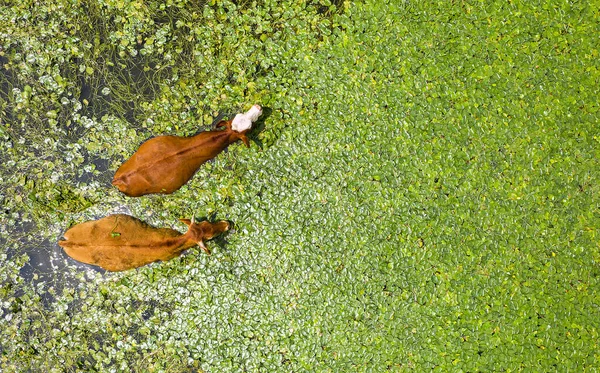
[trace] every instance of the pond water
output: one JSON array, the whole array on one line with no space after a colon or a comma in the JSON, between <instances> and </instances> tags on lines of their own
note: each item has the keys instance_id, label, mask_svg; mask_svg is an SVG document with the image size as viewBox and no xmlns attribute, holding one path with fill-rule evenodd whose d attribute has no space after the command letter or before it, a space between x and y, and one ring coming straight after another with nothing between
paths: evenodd
<instances>
[{"instance_id":1,"label":"pond water","mask_svg":"<svg viewBox=\"0 0 600 373\"><path fill-rule=\"evenodd\" d=\"M23 250L29 257L29 262L21 269L20 274L23 279L27 282L31 282L36 285L39 284L44 287L45 291L40 294L44 305L50 305L54 300L52 293L60 295L65 287L75 287L80 281L72 276L69 268L75 266L79 272L95 272L106 273L100 268L79 263L68 257L57 243L44 240L37 245L33 246L24 246Z\"/></svg>"}]
</instances>

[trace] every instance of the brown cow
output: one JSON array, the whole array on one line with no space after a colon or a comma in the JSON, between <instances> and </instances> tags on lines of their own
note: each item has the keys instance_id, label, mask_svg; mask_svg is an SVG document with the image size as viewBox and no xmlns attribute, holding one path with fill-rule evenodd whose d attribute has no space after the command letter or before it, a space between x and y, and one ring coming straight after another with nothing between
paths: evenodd
<instances>
[{"instance_id":1,"label":"brown cow","mask_svg":"<svg viewBox=\"0 0 600 373\"><path fill-rule=\"evenodd\" d=\"M192 137L166 136L160 136L147 141L124 163L118 169L113 179L112 184L125 194L134 197L155 193L169 194L174 192L190 180L201 165L216 156L230 144L240 139L249 147L249 142L246 134L250 129L252 124L262 113L262 109L259 105L255 105L246 113L237 115L233 120L220 122L216 127L225 127L225 130L218 130L206 131Z\"/></svg>"},{"instance_id":2,"label":"brown cow","mask_svg":"<svg viewBox=\"0 0 600 373\"><path fill-rule=\"evenodd\" d=\"M136 218L123 214L119 214L106 217L96 221L90 221L73 226L64 235L65 239L57 242L71 258L81 262L99 266L109 271L121 271L136 268L157 261L165 261L181 255L183 251L197 245L210 255L210 252L204 244L204 240L209 240L229 229L229 224L226 220L213 223L206 221L198 223L188 219L179 219L188 225L188 231L184 234L169 228L155 228Z\"/></svg>"}]
</instances>

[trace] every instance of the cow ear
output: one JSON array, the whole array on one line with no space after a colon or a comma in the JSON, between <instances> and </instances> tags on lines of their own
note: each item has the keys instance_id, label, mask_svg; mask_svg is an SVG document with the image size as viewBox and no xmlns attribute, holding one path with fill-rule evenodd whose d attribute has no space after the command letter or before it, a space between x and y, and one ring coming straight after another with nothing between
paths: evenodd
<instances>
[{"instance_id":1,"label":"cow ear","mask_svg":"<svg viewBox=\"0 0 600 373\"><path fill-rule=\"evenodd\" d=\"M184 223L189 227L193 222L189 219L179 219L180 221Z\"/></svg>"},{"instance_id":2,"label":"cow ear","mask_svg":"<svg viewBox=\"0 0 600 373\"><path fill-rule=\"evenodd\" d=\"M209 249L207 248L203 242L204 241L200 241L199 240L198 245L206 254L210 255L211 253Z\"/></svg>"},{"instance_id":3,"label":"cow ear","mask_svg":"<svg viewBox=\"0 0 600 373\"><path fill-rule=\"evenodd\" d=\"M224 127L230 129L231 127L231 121L229 121L221 120L220 122L215 125L215 129L216 128Z\"/></svg>"},{"instance_id":4,"label":"cow ear","mask_svg":"<svg viewBox=\"0 0 600 373\"><path fill-rule=\"evenodd\" d=\"M246 146L247 147L249 148L250 146L249 140L247 136L244 134L240 134L240 137L243 142Z\"/></svg>"}]
</instances>

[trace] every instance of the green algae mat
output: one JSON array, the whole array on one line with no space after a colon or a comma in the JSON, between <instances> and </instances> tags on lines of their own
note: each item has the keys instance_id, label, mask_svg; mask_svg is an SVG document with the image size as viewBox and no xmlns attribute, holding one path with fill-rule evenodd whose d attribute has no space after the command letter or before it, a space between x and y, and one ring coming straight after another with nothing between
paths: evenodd
<instances>
[{"instance_id":1,"label":"green algae mat","mask_svg":"<svg viewBox=\"0 0 600 373\"><path fill-rule=\"evenodd\" d=\"M165 0L25 1L0 3L0 370L7 372L340 372L464 371L593 372L600 370L600 182L599 64L600 4L596 1L376 1L288 0L220 1ZM211 257L196 248L177 259L120 273L108 273L70 260L56 244L69 226L115 213L127 213L156 226L185 230L179 218L229 219L235 227L221 238L208 243ZM174 194L127 198L109 184L115 171L148 137L166 134L188 136L209 128L218 120L246 110L256 102L266 110L252 134L249 150L239 142L201 168L190 182Z\"/></svg>"}]
</instances>

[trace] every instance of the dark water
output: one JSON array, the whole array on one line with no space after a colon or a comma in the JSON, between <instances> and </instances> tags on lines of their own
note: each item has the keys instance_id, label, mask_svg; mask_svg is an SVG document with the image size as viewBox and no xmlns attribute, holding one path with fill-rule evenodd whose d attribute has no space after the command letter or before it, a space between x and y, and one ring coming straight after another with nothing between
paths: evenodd
<instances>
[{"instance_id":1,"label":"dark water","mask_svg":"<svg viewBox=\"0 0 600 373\"><path fill-rule=\"evenodd\" d=\"M75 288L81 281L75 277L77 273L96 272L104 273L105 271L99 268L76 262L65 254L61 247L53 240L40 238L38 243L35 239L35 232L39 230L35 223L29 222L16 225L8 235L8 240L4 240L0 245L8 255L8 260L26 253L29 258L28 262L19 270L19 276L28 284L37 289L44 305L49 305L54 301L54 297L62 294L64 288ZM16 296L21 296L22 292L17 289ZM76 267L76 271L72 271L72 267Z\"/></svg>"},{"instance_id":2,"label":"dark water","mask_svg":"<svg viewBox=\"0 0 600 373\"><path fill-rule=\"evenodd\" d=\"M60 246L55 242L44 240L39 245L22 247L24 251L29 257L29 262L20 269L20 276L26 281L35 285L42 284L44 291L39 294L41 297L44 305L51 304L54 300L54 295L48 291L52 289L55 294L59 296L62 294L64 288L71 288L76 287L80 280L72 276L69 267L74 266L81 272L91 271L104 273L105 271L99 268L81 263L75 261L66 255Z\"/></svg>"}]
</instances>

